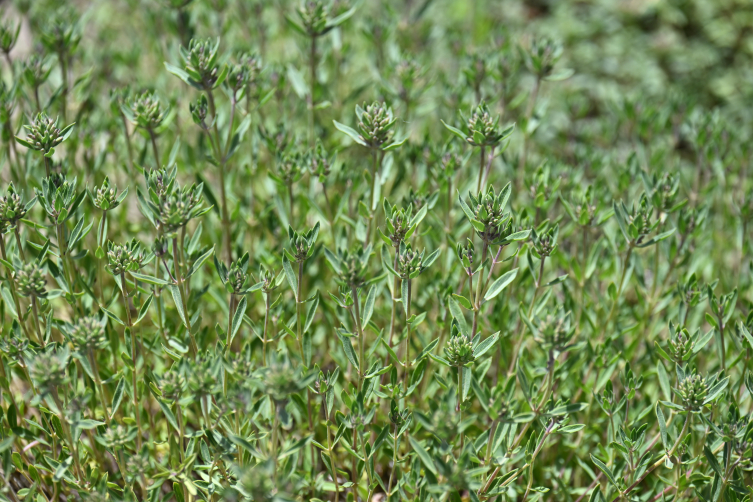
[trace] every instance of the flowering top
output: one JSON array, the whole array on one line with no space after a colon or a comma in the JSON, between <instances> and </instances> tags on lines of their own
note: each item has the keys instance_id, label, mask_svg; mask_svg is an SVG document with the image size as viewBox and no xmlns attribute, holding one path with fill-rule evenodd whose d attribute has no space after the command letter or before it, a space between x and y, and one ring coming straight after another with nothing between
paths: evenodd
<instances>
[{"instance_id":1,"label":"flowering top","mask_svg":"<svg viewBox=\"0 0 753 502\"><path fill-rule=\"evenodd\" d=\"M447 343L447 345L444 349L444 352L451 366L460 367L465 366L475 360L472 342L468 336L463 334L457 333L456 336L451 337Z\"/></svg>"},{"instance_id":2,"label":"flowering top","mask_svg":"<svg viewBox=\"0 0 753 502\"><path fill-rule=\"evenodd\" d=\"M63 9L59 9L54 15L49 17L46 25L41 32L41 37L42 43L48 52L57 54L64 53L72 53L77 48L82 36L81 27L78 21L74 21L77 16L73 10Z\"/></svg>"},{"instance_id":3,"label":"flowering top","mask_svg":"<svg viewBox=\"0 0 753 502\"><path fill-rule=\"evenodd\" d=\"M646 247L654 244L668 237L674 233L674 229L655 235L649 238L649 235L658 227L660 220L654 220L653 216L655 212L647 195L643 193L640 198L638 204L634 204L629 208L623 203L614 202L613 207L618 224L622 233L629 245L640 247Z\"/></svg>"},{"instance_id":4,"label":"flowering top","mask_svg":"<svg viewBox=\"0 0 753 502\"><path fill-rule=\"evenodd\" d=\"M71 134L74 123L68 125L61 129L57 126L57 119L52 119L43 112L38 114L31 125L23 125L27 132L27 138L25 139L16 136L16 141L30 149L40 151L47 157L51 157L54 153L54 148L68 138Z\"/></svg>"},{"instance_id":5,"label":"flowering top","mask_svg":"<svg viewBox=\"0 0 753 502\"><path fill-rule=\"evenodd\" d=\"M420 221L426 213L426 211L420 211L414 217L413 212L413 205L409 203L406 207L400 208L396 205L391 205L385 197L383 204L385 215L385 233L381 234L381 229L379 229L380 235L385 243L397 249L403 241L411 237Z\"/></svg>"},{"instance_id":6,"label":"flowering top","mask_svg":"<svg viewBox=\"0 0 753 502\"><path fill-rule=\"evenodd\" d=\"M146 182L148 190L148 200L140 194L142 212L161 233L171 234L184 226L192 219L200 216L211 210L211 207L203 207L203 183L182 187L177 184L176 179L177 167L173 166L170 170L162 169L145 172Z\"/></svg>"},{"instance_id":7,"label":"flowering top","mask_svg":"<svg viewBox=\"0 0 753 502\"><path fill-rule=\"evenodd\" d=\"M357 106L356 111L358 118L358 128L362 138L371 148L378 148L387 143L391 137L393 133L392 129L397 120L393 115L392 109L382 102L375 102L362 108Z\"/></svg>"},{"instance_id":8,"label":"flowering top","mask_svg":"<svg viewBox=\"0 0 753 502\"><path fill-rule=\"evenodd\" d=\"M192 39L187 48L180 46L180 52L183 63L183 69L165 62L167 70L191 86L202 91L210 91L220 86L225 80L228 74L228 66L223 64L220 69L219 52L219 38L214 42L209 39L204 40Z\"/></svg>"},{"instance_id":9,"label":"flowering top","mask_svg":"<svg viewBox=\"0 0 753 502\"><path fill-rule=\"evenodd\" d=\"M94 317L82 317L70 329L69 335L75 347L79 350L86 352L104 347L107 343L104 327L98 319Z\"/></svg>"},{"instance_id":10,"label":"flowering top","mask_svg":"<svg viewBox=\"0 0 753 502\"><path fill-rule=\"evenodd\" d=\"M334 120L335 127L346 134L358 144L376 150L389 151L397 148L407 141L407 136L401 140L390 142L394 133L394 126L398 120L394 116L391 108L385 102L374 102L370 105L356 106L357 125L358 131Z\"/></svg>"},{"instance_id":11,"label":"flowering top","mask_svg":"<svg viewBox=\"0 0 753 502\"><path fill-rule=\"evenodd\" d=\"M137 271L142 267L146 258L141 245L135 238L123 245L115 245L112 241L108 241L107 248L108 265L106 267L109 272L114 275L121 275L128 271Z\"/></svg>"},{"instance_id":12,"label":"flowering top","mask_svg":"<svg viewBox=\"0 0 753 502\"><path fill-rule=\"evenodd\" d=\"M49 59L38 55L39 54L32 54L23 64L22 74L26 83L30 88L35 89L39 87L47 81L52 70L52 66L49 62Z\"/></svg>"},{"instance_id":13,"label":"flowering top","mask_svg":"<svg viewBox=\"0 0 753 502\"><path fill-rule=\"evenodd\" d=\"M15 23L11 20L7 19L0 22L0 49L4 53L8 55L15 45L21 28L21 23Z\"/></svg>"},{"instance_id":14,"label":"flowering top","mask_svg":"<svg viewBox=\"0 0 753 502\"><path fill-rule=\"evenodd\" d=\"M513 241L519 241L527 238L530 230L518 231L514 228L511 214L504 211L511 193L511 186L509 182L497 195L491 185L486 192L481 192L476 196L469 193L468 204L459 195L458 199L465 214L479 237L488 245L506 245Z\"/></svg>"},{"instance_id":15,"label":"flowering top","mask_svg":"<svg viewBox=\"0 0 753 502\"><path fill-rule=\"evenodd\" d=\"M3 227L9 229L13 229L21 219L25 217L28 211L33 207L36 202L36 197L24 205L23 198L16 190L11 181L5 196L0 198L0 221Z\"/></svg>"},{"instance_id":16,"label":"flowering top","mask_svg":"<svg viewBox=\"0 0 753 502\"><path fill-rule=\"evenodd\" d=\"M59 349L54 352L46 352L40 353L35 357L30 366L30 377L37 382L37 389L43 395L47 395L68 383L67 367L70 356L68 349Z\"/></svg>"},{"instance_id":17,"label":"flowering top","mask_svg":"<svg viewBox=\"0 0 753 502\"><path fill-rule=\"evenodd\" d=\"M52 221L56 224L60 224L66 220L78 207L85 196L85 192L78 194L76 190L77 182L76 178L69 180L63 175L53 175L42 180L42 191L36 190L36 196L42 206L45 210Z\"/></svg>"},{"instance_id":18,"label":"flowering top","mask_svg":"<svg viewBox=\"0 0 753 502\"><path fill-rule=\"evenodd\" d=\"M331 17L332 6L333 2L326 3L322 0L303 0L300 5L296 10L298 16L298 20L285 16L290 26L303 35L314 38L319 37L327 33L344 22L355 13L355 8L352 8L335 17Z\"/></svg>"},{"instance_id":19,"label":"flowering top","mask_svg":"<svg viewBox=\"0 0 753 502\"><path fill-rule=\"evenodd\" d=\"M331 158L328 154L320 140L317 140L316 146L308 155L308 159L309 169L312 174L318 177L320 183L323 183L330 173L330 167L334 161L335 153Z\"/></svg>"},{"instance_id":20,"label":"flowering top","mask_svg":"<svg viewBox=\"0 0 753 502\"><path fill-rule=\"evenodd\" d=\"M154 131L165 123L170 107L165 107L161 102L159 98L154 91L147 90L137 95L128 101L128 104L122 106L122 110L128 119L138 127L150 131Z\"/></svg>"},{"instance_id":21,"label":"flowering top","mask_svg":"<svg viewBox=\"0 0 753 502\"><path fill-rule=\"evenodd\" d=\"M320 227L319 223L317 222L314 227L303 234L300 234L294 230L293 230L291 226L288 227L288 234L291 247L291 252L286 249L283 251L290 261L299 263L304 261L312 255L314 251L314 245L317 239Z\"/></svg>"},{"instance_id":22,"label":"flowering top","mask_svg":"<svg viewBox=\"0 0 753 502\"><path fill-rule=\"evenodd\" d=\"M38 262L34 262L25 264L14 273L14 278L20 294L24 296L44 297L46 294L46 283L45 274Z\"/></svg>"},{"instance_id":23,"label":"flowering top","mask_svg":"<svg viewBox=\"0 0 753 502\"><path fill-rule=\"evenodd\" d=\"M346 249L337 249L337 255L325 248L325 256L337 275L340 283L351 288L356 288L362 286L365 282L365 274L368 260L372 250L372 246L368 245L365 249L357 245L352 252Z\"/></svg>"},{"instance_id":24,"label":"flowering top","mask_svg":"<svg viewBox=\"0 0 753 502\"><path fill-rule=\"evenodd\" d=\"M104 211L111 210L117 208L125 198L128 192L128 187L118 195L116 185L111 185L109 181L109 177L106 176L101 186L93 191L89 193L93 203L96 207Z\"/></svg>"},{"instance_id":25,"label":"flowering top","mask_svg":"<svg viewBox=\"0 0 753 502\"><path fill-rule=\"evenodd\" d=\"M259 283L251 287L246 287L249 275L248 271L249 259L249 254L246 253L236 261L231 262L229 268L215 257L215 267L221 280L224 285L227 292L233 294L241 294L261 288L263 284Z\"/></svg>"},{"instance_id":26,"label":"flowering top","mask_svg":"<svg viewBox=\"0 0 753 502\"><path fill-rule=\"evenodd\" d=\"M474 146L489 147L495 147L511 136L514 130L514 125L508 127L500 131L498 127L499 126L500 116L494 118L485 102L481 102L471 113L470 117L466 121L466 130L462 131L443 122L446 128L459 137L468 143Z\"/></svg>"},{"instance_id":27,"label":"flowering top","mask_svg":"<svg viewBox=\"0 0 753 502\"><path fill-rule=\"evenodd\" d=\"M552 313L548 313L544 316L535 318L529 321L534 339L539 343L544 350L549 351L563 352L571 346L571 341L575 333L575 328L572 324L572 319L571 312L565 312L561 305Z\"/></svg>"}]
</instances>

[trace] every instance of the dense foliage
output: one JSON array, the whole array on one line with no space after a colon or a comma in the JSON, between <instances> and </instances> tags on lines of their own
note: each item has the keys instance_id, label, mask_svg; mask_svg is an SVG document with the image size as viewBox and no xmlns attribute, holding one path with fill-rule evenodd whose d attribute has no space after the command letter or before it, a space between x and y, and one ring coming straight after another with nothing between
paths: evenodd
<instances>
[{"instance_id":1,"label":"dense foliage","mask_svg":"<svg viewBox=\"0 0 753 502\"><path fill-rule=\"evenodd\" d=\"M72 2L17 0L7 3L2 23L0 262L0 496L11 501L103 500L568 501L752 501L753 305L749 236L752 217L750 85L753 7L744 0L597 1L445 0L322 1L318 0L123 0Z\"/></svg>"}]
</instances>

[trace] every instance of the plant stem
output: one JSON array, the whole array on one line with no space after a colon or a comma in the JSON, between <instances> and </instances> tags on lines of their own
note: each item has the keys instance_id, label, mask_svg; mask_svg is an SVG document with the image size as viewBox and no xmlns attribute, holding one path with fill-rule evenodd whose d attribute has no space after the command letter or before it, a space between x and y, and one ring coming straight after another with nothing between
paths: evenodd
<instances>
[{"instance_id":1,"label":"plant stem","mask_svg":"<svg viewBox=\"0 0 753 502\"><path fill-rule=\"evenodd\" d=\"M397 424L396 423L394 428L393 445L393 455L392 468L390 473L390 477L388 482L387 493L387 499L388 501L391 494L392 483L394 476L395 472L398 466L397 460L398 448L399 437Z\"/></svg>"},{"instance_id":2,"label":"plant stem","mask_svg":"<svg viewBox=\"0 0 753 502\"><path fill-rule=\"evenodd\" d=\"M485 146L482 145L480 148L480 155L479 168L477 186L477 191L476 189L477 194L481 193L482 183L485 165Z\"/></svg>"},{"instance_id":3,"label":"plant stem","mask_svg":"<svg viewBox=\"0 0 753 502\"><path fill-rule=\"evenodd\" d=\"M303 338L302 313L301 309L302 305L301 299L302 295L303 265L304 260L298 262L298 272L296 298L296 339L301 360L302 365L306 368L306 361L304 356L302 342L303 344L302 336Z\"/></svg>"},{"instance_id":4,"label":"plant stem","mask_svg":"<svg viewBox=\"0 0 753 502\"><path fill-rule=\"evenodd\" d=\"M105 420L109 428L110 425L110 418L106 403L106 397L103 385L101 379L98 364L96 358L94 354L93 349L89 349L88 353L95 379L95 382L98 388L100 395L104 412Z\"/></svg>"},{"instance_id":5,"label":"plant stem","mask_svg":"<svg viewBox=\"0 0 753 502\"><path fill-rule=\"evenodd\" d=\"M475 297L470 299L472 300L474 309L472 332L471 339L473 339L477 333L478 323L478 318L480 311L481 303L482 283L481 277L483 276L484 264L487 257L488 243L484 241L482 252L482 258L479 270L479 275L476 287Z\"/></svg>"},{"instance_id":6,"label":"plant stem","mask_svg":"<svg viewBox=\"0 0 753 502\"><path fill-rule=\"evenodd\" d=\"M309 146L310 150L314 148L314 140L315 136L314 132L315 122L314 97L316 82L316 61L317 35L312 35L311 39L309 59L310 79L310 92L308 101L308 126Z\"/></svg>"},{"instance_id":7,"label":"plant stem","mask_svg":"<svg viewBox=\"0 0 753 502\"><path fill-rule=\"evenodd\" d=\"M137 428L138 432L137 438L137 450L141 450L142 438L141 413L140 412L142 407L139 403L138 386L138 369L136 337L132 329L132 322L129 305L125 272L121 272L120 276L122 287L121 292L126 314L127 330L131 339L131 345L133 368L132 374L134 414L136 415Z\"/></svg>"},{"instance_id":8,"label":"plant stem","mask_svg":"<svg viewBox=\"0 0 753 502\"><path fill-rule=\"evenodd\" d=\"M404 377L404 390L407 398L408 385L408 381L410 370L410 356L409 358L410 341L412 322L410 321L411 313L412 282L411 278L407 278L407 289L407 299L402 300L407 302L406 309L406 329L405 348Z\"/></svg>"},{"instance_id":9,"label":"plant stem","mask_svg":"<svg viewBox=\"0 0 753 502\"><path fill-rule=\"evenodd\" d=\"M330 424L331 422L325 399L324 407L327 435L327 441L330 464L332 469L332 473L333 481L335 485L335 502L339 502L339 485L338 476L335 459L332 446Z\"/></svg>"},{"instance_id":10,"label":"plant stem","mask_svg":"<svg viewBox=\"0 0 753 502\"><path fill-rule=\"evenodd\" d=\"M183 307L185 318L190 340L192 354L195 358L198 353L198 346L194 337L192 330L186 295L181 287L183 283L182 274L180 269L179 250L177 236L173 236L173 261L177 283Z\"/></svg>"},{"instance_id":11,"label":"plant stem","mask_svg":"<svg viewBox=\"0 0 753 502\"><path fill-rule=\"evenodd\" d=\"M153 149L156 162L156 169L159 169L161 166L160 158L157 145L155 132L151 129L148 129L148 133L149 133Z\"/></svg>"},{"instance_id":12,"label":"plant stem","mask_svg":"<svg viewBox=\"0 0 753 502\"><path fill-rule=\"evenodd\" d=\"M359 392L362 388L364 372L363 370L366 365L364 359L365 350L364 349L365 339L363 329L361 324L361 320L359 303L358 292L356 286L352 284L351 291L354 302L354 316L359 338L359 346L358 375L359 375L358 388Z\"/></svg>"},{"instance_id":13,"label":"plant stem","mask_svg":"<svg viewBox=\"0 0 753 502\"><path fill-rule=\"evenodd\" d=\"M127 121L125 116L121 111L121 120L122 120L125 139L127 149L129 168L129 174L133 175L133 154L130 133L129 133Z\"/></svg>"},{"instance_id":14,"label":"plant stem","mask_svg":"<svg viewBox=\"0 0 753 502\"><path fill-rule=\"evenodd\" d=\"M40 344L43 349L45 346L44 338L40 338L37 340L33 340L23 318L20 302L15 286L15 282L10 271L7 271L7 279L12 298L13 298L19 323L24 333L28 339ZM7 258L4 236L0 233L0 252L3 260L8 261Z\"/></svg>"},{"instance_id":15,"label":"plant stem","mask_svg":"<svg viewBox=\"0 0 753 502\"><path fill-rule=\"evenodd\" d=\"M82 472L78 455L72 436L70 429L70 425L65 415L63 403L61 401L56 388L52 390L51 394L60 414L59 417L63 431L69 444L69 451L74 460L74 464L78 480L83 480Z\"/></svg>"},{"instance_id":16,"label":"plant stem","mask_svg":"<svg viewBox=\"0 0 753 502\"><path fill-rule=\"evenodd\" d=\"M264 292L265 300L265 314L264 318L263 339L263 356L262 367L266 367L267 361L267 345L268 341L267 338L268 330L268 326L270 307L270 292Z\"/></svg>"},{"instance_id":17,"label":"plant stem","mask_svg":"<svg viewBox=\"0 0 753 502\"><path fill-rule=\"evenodd\" d=\"M32 311L32 315L34 319L34 323L38 339L43 340L44 338L39 325L37 304L36 300L36 296L32 294L31 297Z\"/></svg>"}]
</instances>

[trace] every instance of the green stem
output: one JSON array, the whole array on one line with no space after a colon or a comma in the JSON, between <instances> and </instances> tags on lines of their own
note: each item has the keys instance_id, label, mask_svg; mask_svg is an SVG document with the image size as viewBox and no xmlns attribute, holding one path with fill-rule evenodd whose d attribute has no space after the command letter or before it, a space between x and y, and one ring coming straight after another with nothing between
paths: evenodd
<instances>
[{"instance_id":1,"label":"green stem","mask_svg":"<svg viewBox=\"0 0 753 502\"><path fill-rule=\"evenodd\" d=\"M403 389L407 397L408 385L408 380L411 366L409 354L411 330L412 324L410 321L411 313L412 281L409 277L407 280L407 299L403 300L407 302L406 307L406 331L405 346L404 378Z\"/></svg>"},{"instance_id":2,"label":"green stem","mask_svg":"<svg viewBox=\"0 0 753 502\"><path fill-rule=\"evenodd\" d=\"M95 382L98 388L100 395L106 423L107 423L108 427L110 426L110 416L107 408L106 401L106 397L103 385L101 379L98 364L96 358L94 354L93 349L89 349L88 353L95 379Z\"/></svg>"},{"instance_id":3,"label":"green stem","mask_svg":"<svg viewBox=\"0 0 753 502\"><path fill-rule=\"evenodd\" d=\"M356 285L351 286L351 290L354 302L354 316L359 338L359 362L358 373L359 377L358 386L360 392L363 383L364 369L366 365L364 360L365 348L364 346L365 342L363 329L361 323L360 311L358 293Z\"/></svg>"},{"instance_id":4,"label":"green stem","mask_svg":"<svg viewBox=\"0 0 753 502\"><path fill-rule=\"evenodd\" d=\"M268 341L267 338L268 330L268 326L270 307L270 292L264 292L265 300L265 314L264 318L263 339L263 356L262 367L266 367L267 361L267 345Z\"/></svg>"},{"instance_id":5,"label":"green stem","mask_svg":"<svg viewBox=\"0 0 753 502\"><path fill-rule=\"evenodd\" d=\"M131 341L131 354L133 365L132 376L134 413L136 417L137 427L138 433L137 438L137 450L141 451L142 437L141 412L142 407L139 403L138 386L138 370L136 336L132 329L132 322L128 300L127 285L125 272L121 272L120 276L122 287L121 292L126 314L127 328Z\"/></svg>"},{"instance_id":6,"label":"green stem","mask_svg":"<svg viewBox=\"0 0 753 502\"><path fill-rule=\"evenodd\" d=\"M186 323L189 335L192 354L195 358L198 353L198 346L194 337L192 330L186 295L181 287L183 283L179 257L180 256L177 236L173 236L173 258L176 280L177 280L179 292L183 306Z\"/></svg>"}]
</instances>

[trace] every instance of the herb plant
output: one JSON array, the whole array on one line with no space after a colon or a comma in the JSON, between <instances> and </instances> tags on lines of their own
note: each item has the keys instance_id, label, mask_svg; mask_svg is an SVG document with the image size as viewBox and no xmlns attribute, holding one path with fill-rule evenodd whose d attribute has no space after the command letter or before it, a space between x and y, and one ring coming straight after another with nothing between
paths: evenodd
<instances>
[{"instance_id":1,"label":"herb plant","mask_svg":"<svg viewBox=\"0 0 753 502\"><path fill-rule=\"evenodd\" d=\"M260 0L119 0L72 2L14 0L5 4L0 35L0 499L12 501L237 501L752 502L753 493L753 287L749 238L753 216L749 71L753 38L746 1L611 2Z\"/></svg>"}]
</instances>

